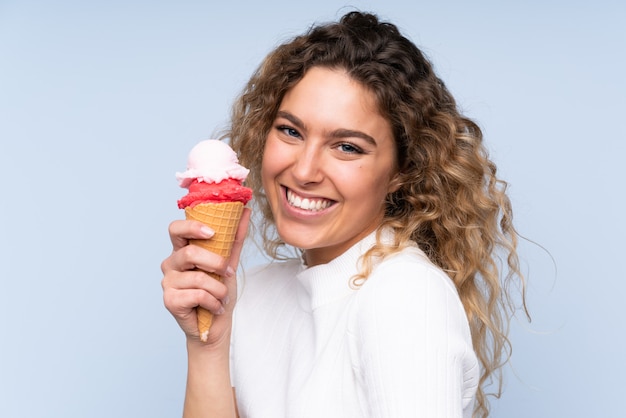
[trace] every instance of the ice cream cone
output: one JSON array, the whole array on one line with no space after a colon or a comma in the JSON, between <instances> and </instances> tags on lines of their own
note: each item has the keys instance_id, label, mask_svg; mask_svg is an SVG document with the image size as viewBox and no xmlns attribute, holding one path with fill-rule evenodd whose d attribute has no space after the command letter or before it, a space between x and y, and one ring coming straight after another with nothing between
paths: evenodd
<instances>
[{"instance_id":1,"label":"ice cream cone","mask_svg":"<svg viewBox=\"0 0 626 418\"><path fill-rule=\"evenodd\" d=\"M214 230L215 234L212 238L204 240L191 240L190 243L196 245L227 258L230 254L244 206L243 202L222 202L218 203L202 203L194 206L185 208L186 219L199 221L205 224ZM213 317L212 313L200 307L197 308L198 324L198 328L201 340L206 342ZM219 275L207 272L209 275L221 281L222 279Z\"/></svg>"}]
</instances>

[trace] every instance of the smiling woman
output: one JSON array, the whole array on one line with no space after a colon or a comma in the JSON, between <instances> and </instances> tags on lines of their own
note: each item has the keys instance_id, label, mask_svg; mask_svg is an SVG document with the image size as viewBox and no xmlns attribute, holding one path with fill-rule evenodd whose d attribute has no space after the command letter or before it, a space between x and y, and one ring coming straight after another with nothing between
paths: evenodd
<instances>
[{"instance_id":1,"label":"smiling woman","mask_svg":"<svg viewBox=\"0 0 626 418\"><path fill-rule=\"evenodd\" d=\"M284 96L272 129L267 138L262 165L263 188L269 202L278 234L286 242L304 251L306 265L312 266L329 262L376 229L381 223L385 208L385 197L389 193L396 166L395 149L390 124L378 113L374 95L342 71L316 67L308 71L299 83Z\"/></svg>"},{"instance_id":2,"label":"smiling woman","mask_svg":"<svg viewBox=\"0 0 626 418\"><path fill-rule=\"evenodd\" d=\"M247 272L238 293L234 276L249 217L241 222L232 257L228 260L186 244L192 239L209 238L198 223L176 220L169 228L175 251L162 263L165 304L186 333L189 360L185 416L254 417L487 417L489 409L483 386L506 361L508 342L505 331L510 310L503 280L520 279L512 215L505 182L497 178L495 166L487 157L479 126L459 113L455 101L422 53L392 25L370 14L351 12L336 23L318 26L271 52L252 77L234 108L229 138L242 163L250 169L248 184L254 191L266 252L277 261ZM216 314L207 343L199 341L194 310L200 305ZM303 257L285 260L280 250L285 247L298 249ZM500 271L497 251L504 251L508 271ZM226 276L222 284L196 268Z\"/></svg>"}]
</instances>

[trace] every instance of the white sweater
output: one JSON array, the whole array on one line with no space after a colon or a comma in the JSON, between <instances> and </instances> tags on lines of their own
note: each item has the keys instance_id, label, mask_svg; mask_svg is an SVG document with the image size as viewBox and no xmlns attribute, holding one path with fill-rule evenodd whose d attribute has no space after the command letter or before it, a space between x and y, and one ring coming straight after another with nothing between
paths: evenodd
<instances>
[{"instance_id":1,"label":"white sweater","mask_svg":"<svg viewBox=\"0 0 626 418\"><path fill-rule=\"evenodd\" d=\"M452 281L416 247L408 248L380 263L359 290L349 287L350 278L357 273L357 258L375 242L372 234L328 264L307 268L298 260L274 263L247 274L240 280L240 295L235 311L231 352L231 373L237 396L239 413L242 418L376 417L471 418L480 369L473 349L466 315Z\"/></svg>"}]
</instances>

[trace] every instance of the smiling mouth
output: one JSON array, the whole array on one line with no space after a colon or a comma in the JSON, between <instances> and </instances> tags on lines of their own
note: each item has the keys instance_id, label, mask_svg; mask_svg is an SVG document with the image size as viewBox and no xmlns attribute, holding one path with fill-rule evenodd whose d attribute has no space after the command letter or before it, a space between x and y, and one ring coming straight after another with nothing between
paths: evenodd
<instances>
[{"instance_id":1,"label":"smiling mouth","mask_svg":"<svg viewBox=\"0 0 626 418\"><path fill-rule=\"evenodd\" d=\"M286 194L288 204L293 207L314 212L323 210L335 203L331 200L319 198L320 199L310 198L303 198L297 195L288 188Z\"/></svg>"}]
</instances>

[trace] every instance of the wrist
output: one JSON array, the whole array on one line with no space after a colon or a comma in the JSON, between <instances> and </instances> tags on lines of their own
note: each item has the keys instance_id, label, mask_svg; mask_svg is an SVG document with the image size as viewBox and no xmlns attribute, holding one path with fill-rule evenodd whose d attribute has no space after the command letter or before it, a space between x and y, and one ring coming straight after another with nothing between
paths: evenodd
<instances>
[{"instance_id":1,"label":"wrist","mask_svg":"<svg viewBox=\"0 0 626 418\"><path fill-rule=\"evenodd\" d=\"M209 335L209 342L203 342L197 337L187 337L186 344L188 355L190 357L200 357L209 359L210 358L228 357L230 350L230 332L222 334L216 341L212 341Z\"/></svg>"}]
</instances>

